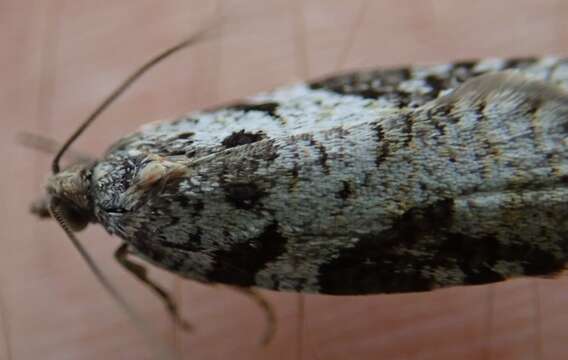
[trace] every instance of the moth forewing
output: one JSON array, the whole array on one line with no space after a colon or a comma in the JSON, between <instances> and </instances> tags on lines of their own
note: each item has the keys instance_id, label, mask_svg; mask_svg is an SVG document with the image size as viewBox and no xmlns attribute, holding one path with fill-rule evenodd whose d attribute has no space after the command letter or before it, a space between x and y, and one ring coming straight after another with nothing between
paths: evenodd
<instances>
[{"instance_id":1,"label":"moth forewing","mask_svg":"<svg viewBox=\"0 0 568 360\"><path fill-rule=\"evenodd\" d=\"M465 62L435 67L414 67L347 74L307 84L300 84L259 95L242 104L187 115L174 121L150 125L116 142L101 159L79 170L70 169L50 177L50 195L120 237L130 252L159 267L197 281L285 291L338 294L363 294L425 291L443 287L494 282L520 276L546 276L562 271L568 259L567 123L568 107L566 61L558 59L530 59ZM168 297L140 271L130 269L140 279L150 285L174 311Z\"/></svg>"}]
</instances>

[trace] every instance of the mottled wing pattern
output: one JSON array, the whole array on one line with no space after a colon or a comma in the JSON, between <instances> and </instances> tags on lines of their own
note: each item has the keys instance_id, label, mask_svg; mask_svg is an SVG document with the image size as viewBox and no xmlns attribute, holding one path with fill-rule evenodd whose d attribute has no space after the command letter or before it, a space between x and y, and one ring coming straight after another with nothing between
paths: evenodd
<instances>
[{"instance_id":1,"label":"mottled wing pattern","mask_svg":"<svg viewBox=\"0 0 568 360\"><path fill-rule=\"evenodd\" d=\"M137 249L140 256L161 267L197 280L282 290L342 294L418 291L453 285L485 283L523 275L548 275L562 270L567 260L568 166L566 144L568 101L566 93L546 83L508 74L466 80L478 74L513 66L510 62L486 61L448 72L453 65L407 69L417 82L412 86L386 78L388 72L377 72L372 75L348 75L310 85L297 85L252 98L250 103L192 115L173 122L151 125L116 144L94 170L96 216L109 232L118 234ZM568 64L562 60L544 59L515 64L522 72L564 86L568 77ZM332 83L345 83L349 77L360 76L375 87L377 97L347 91L343 85L333 89ZM435 88L424 79L435 73L442 79ZM408 89L406 107L396 99L402 88Z\"/></svg>"},{"instance_id":2,"label":"mottled wing pattern","mask_svg":"<svg viewBox=\"0 0 568 360\"><path fill-rule=\"evenodd\" d=\"M448 64L429 66L413 66L381 70L360 71L323 79L310 84L311 89L324 89L346 95L355 95L383 102L384 106L401 107L415 107L423 105L472 78L490 72L511 70L564 86L568 80L568 63L565 59L547 58L519 58L515 59L486 59L478 61L465 61Z\"/></svg>"},{"instance_id":3,"label":"mottled wing pattern","mask_svg":"<svg viewBox=\"0 0 568 360\"><path fill-rule=\"evenodd\" d=\"M548 58L527 58L523 59L490 59L429 66L415 66L365 71L330 77L319 81L286 87L249 98L246 103L229 106L205 112L193 113L174 121L153 123L145 126L141 131L124 138L111 147L108 153L123 149L135 149L165 156L173 156L176 160L199 157L219 151L236 144L243 144L252 139L281 137L311 131L316 131L336 126L368 121L376 116L377 111L393 108L416 107L447 93L470 78L494 71L512 70L568 88L568 59Z\"/></svg>"}]
</instances>

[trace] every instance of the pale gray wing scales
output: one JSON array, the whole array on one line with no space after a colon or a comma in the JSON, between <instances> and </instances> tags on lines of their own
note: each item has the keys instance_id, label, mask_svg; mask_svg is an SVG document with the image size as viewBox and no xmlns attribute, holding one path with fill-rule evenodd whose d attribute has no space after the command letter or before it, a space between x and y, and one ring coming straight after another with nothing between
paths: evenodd
<instances>
[{"instance_id":1,"label":"pale gray wing scales","mask_svg":"<svg viewBox=\"0 0 568 360\"><path fill-rule=\"evenodd\" d=\"M183 151L198 146L203 155L181 158L167 150L154 151L167 136L176 136L166 124L148 128L132 141L117 147L108 155L107 162L132 164L122 169L132 175L113 180L101 161L98 202L107 229L122 236L154 263L191 278L245 286L256 285L274 289L312 292L359 293L416 291L451 285L496 281L515 275L540 275L560 271L568 258L566 231L567 126L568 102L564 90L520 75L490 74L469 81L446 95L415 109L380 108L371 100L356 96L340 96L321 89L330 101L312 111L340 121L351 104L358 104L367 111L355 119L314 129L289 128L280 135L255 136L251 129L245 129L249 142L226 138L241 130L238 119L224 122L236 125L221 136L199 137ZM139 173L152 174L161 168L151 162L179 164L186 169L164 179L155 192L134 193L148 198L138 202L118 197L114 183L129 184ZM468 246L489 249L472 259L458 249ZM556 214L539 218L543 225L534 223L535 206L542 213ZM525 231L508 230L519 221L529 225ZM238 116L265 116L237 108ZM315 104L301 95L293 103ZM307 87L284 90L301 93ZM512 264L508 254L515 254L517 263ZM212 115L223 121L222 110ZM333 105L333 95L344 99ZM543 235L539 243L534 241L537 233ZM125 204L142 204L129 209Z\"/></svg>"}]
</instances>

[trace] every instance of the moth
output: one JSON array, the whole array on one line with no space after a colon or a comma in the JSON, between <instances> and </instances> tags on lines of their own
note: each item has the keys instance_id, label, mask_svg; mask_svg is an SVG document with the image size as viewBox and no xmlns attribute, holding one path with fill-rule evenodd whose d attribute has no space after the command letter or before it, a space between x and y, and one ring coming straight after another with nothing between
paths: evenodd
<instances>
[{"instance_id":1,"label":"moth","mask_svg":"<svg viewBox=\"0 0 568 360\"><path fill-rule=\"evenodd\" d=\"M565 270L568 253L568 60L555 58L499 59L355 72L286 87L254 96L239 104L190 114L173 121L150 124L116 141L100 159L77 162L59 170L59 153L46 186L47 196L33 207L35 214L54 217L71 234L95 223L123 241L116 254L120 263L159 294L177 320L176 307L165 291L147 277L145 268L129 259L130 254L177 275L200 282L233 285L251 294L268 310L268 306L248 289L255 287L281 291L343 295L415 292L454 286L491 283L523 276L553 276Z\"/></svg>"}]
</instances>

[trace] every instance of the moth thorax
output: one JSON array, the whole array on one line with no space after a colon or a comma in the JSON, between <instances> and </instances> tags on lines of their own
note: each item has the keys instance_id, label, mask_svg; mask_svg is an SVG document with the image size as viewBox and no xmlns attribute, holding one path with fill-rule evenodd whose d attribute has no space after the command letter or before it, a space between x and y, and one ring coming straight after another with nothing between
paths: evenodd
<instances>
[{"instance_id":1,"label":"moth thorax","mask_svg":"<svg viewBox=\"0 0 568 360\"><path fill-rule=\"evenodd\" d=\"M66 169L57 174L50 176L47 181L48 205L51 209L57 211L58 214L73 231L79 231L85 228L94 218L92 203L89 193L91 177L92 164L77 164Z\"/></svg>"}]
</instances>

